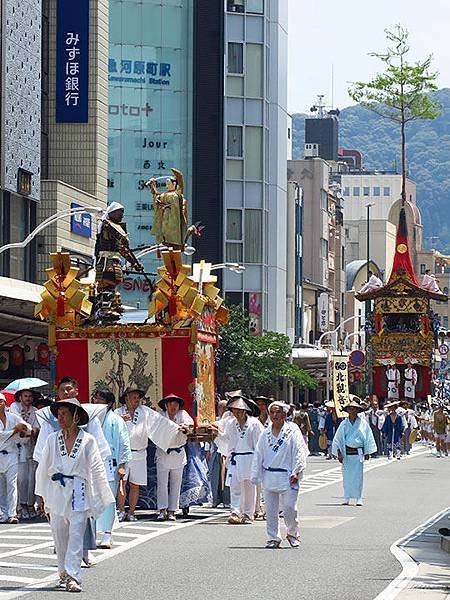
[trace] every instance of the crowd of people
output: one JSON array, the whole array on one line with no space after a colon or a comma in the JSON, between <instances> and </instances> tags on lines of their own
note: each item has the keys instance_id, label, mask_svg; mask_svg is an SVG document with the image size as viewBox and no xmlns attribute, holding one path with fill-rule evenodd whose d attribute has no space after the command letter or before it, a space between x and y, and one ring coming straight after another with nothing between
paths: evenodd
<instances>
[{"instance_id":1,"label":"crowd of people","mask_svg":"<svg viewBox=\"0 0 450 600\"><path fill-rule=\"evenodd\" d=\"M410 452L415 436L419 435L423 444L432 444L437 457L447 456L450 444L450 420L444 405L413 405L409 402L388 402L381 406L376 397L369 397L366 404L354 398L345 409L346 419L339 418L333 403L295 406L264 396L249 398L239 390L228 393L217 404L217 419L211 426L210 442L200 443L187 437L193 428L193 419L184 409L184 399L172 393L158 401L158 410L145 404L145 391L129 387L118 399L109 391L95 389L89 403L80 403L77 382L68 375L59 382L55 399L51 401L31 389L16 391L14 402L7 408L4 395L0 394L0 521L13 524L40 516L49 519L54 540L59 572L59 586L70 592L81 592L81 567L94 565L89 550L113 547L113 529L121 521L136 521L136 508L139 504L140 488L149 486L149 448L154 447L157 521L176 520L179 509L186 516L191 505L207 503L229 509L228 524L233 525L251 524L257 518L266 519L267 549L281 546L280 516L284 517L289 547L299 546L297 499L308 456L323 453L329 461L335 459L344 465L344 505L355 499L357 507L363 503L363 463L371 455L399 459Z\"/></svg>"}]
</instances>

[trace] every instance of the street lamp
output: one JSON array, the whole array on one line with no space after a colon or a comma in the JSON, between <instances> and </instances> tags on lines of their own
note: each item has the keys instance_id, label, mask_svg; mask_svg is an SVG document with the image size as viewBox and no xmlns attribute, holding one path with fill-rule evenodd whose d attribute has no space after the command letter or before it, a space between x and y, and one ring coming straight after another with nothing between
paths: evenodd
<instances>
[{"instance_id":1,"label":"street lamp","mask_svg":"<svg viewBox=\"0 0 450 600\"><path fill-rule=\"evenodd\" d=\"M225 263L215 264L211 267L210 271L221 269L228 269L233 272L238 273L243 273L246 269L244 265L237 263L227 262Z\"/></svg>"},{"instance_id":2,"label":"street lamp","mask_svg":"<svg viewBox=\"0 0 450 600\"><path fill-rule=\"evenodd\" d=\"M0 254L8 250L16 248L24 248L42 231L47 227L59 220L76 214L83 213L97 214L103 212L103 208L89 206L87 207L82 207L66 209L50 216L41 223L21 242L9 243L1 247L0 248Z\"/></svg>"}]
</instances>

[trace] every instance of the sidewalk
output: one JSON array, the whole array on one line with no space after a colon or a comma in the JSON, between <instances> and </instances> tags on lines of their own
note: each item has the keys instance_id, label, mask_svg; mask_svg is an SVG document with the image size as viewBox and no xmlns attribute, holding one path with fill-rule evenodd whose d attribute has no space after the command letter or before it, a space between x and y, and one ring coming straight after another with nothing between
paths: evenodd
<instances>
[{"instance_id":1,"label":"sidewalk","mask_svg":"<svg viewBox=\"0 0 450 600\"><path fill-rule=\"evenodd\" d=\"M450 527L449 510L437 520L403 542L399 548L408 554L418 566L417 571L407 585L398 594L392 596L399 600L450 600L450 554L441 548L441 537L437 530L442 527Z\"/></svg>"}]
</instances>

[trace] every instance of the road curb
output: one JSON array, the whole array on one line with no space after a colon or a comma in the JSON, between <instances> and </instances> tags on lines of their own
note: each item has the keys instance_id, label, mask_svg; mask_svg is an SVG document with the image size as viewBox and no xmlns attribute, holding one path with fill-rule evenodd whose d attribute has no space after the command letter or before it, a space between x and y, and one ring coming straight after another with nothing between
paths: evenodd
<instances>
[{"instance_id":1,"label":"road curb","mask_svg":"<svg viewBox=\"0 0 450 600\"><path fill-rule=\"evenodd\" d=\"M376 596L374 600L394 600L412 582L417 575L419 568L419 563L412 558L405 549L406 545L421 535L428 529L450 512L450 507L447 507L434 515L429 519L392 544L389 550L400 563L402 567L402 571L381 593Z\"/></svg>"}]
</instances>

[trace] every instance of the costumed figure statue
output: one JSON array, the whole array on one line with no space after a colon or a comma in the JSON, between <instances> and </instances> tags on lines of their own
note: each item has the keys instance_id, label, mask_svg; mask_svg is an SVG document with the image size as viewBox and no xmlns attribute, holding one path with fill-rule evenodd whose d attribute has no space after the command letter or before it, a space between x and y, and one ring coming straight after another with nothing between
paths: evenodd
<instances>
[{"instance_id":1,"label":"costumed figure statue","mask_svg":"<svg viewBox=\"0 0 450 600\"><path fill-rule=\"evenodd\" d=\"M187 202L183 194L184 190L184 183L182 173L176 169L172 169L174 176L166 179L166 187L167 191L161 193L157 189L156 179L153 178L146 182L146 187L149 187L153 196L154 212L154 219L151 232L155 237L157 243L171 248L175 250L184 250L188 237L193 234L200 235L204 227L199 222L189 227L187 222L188 217Z\"/></svg>"},{"instance_id":2,"label":"costumed figure statue","mask_svg":"<svg viewBox=\"0 0 450 600\"><path fill-rule=\"evenodd\" d=\"M116 201L109 205L99 221L95 247L96 271L96 283L97 293L94 304L94 317L101 322L115 322L119 320L123 311L120 294L116 289L123 279L122 258L129 262L132 268L137 271L143 271L144 267L135 257L129 246L128 236L126 232L126 224L122 222L124 211L124 207Z\"/></svg>"}]
</instances>

